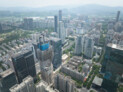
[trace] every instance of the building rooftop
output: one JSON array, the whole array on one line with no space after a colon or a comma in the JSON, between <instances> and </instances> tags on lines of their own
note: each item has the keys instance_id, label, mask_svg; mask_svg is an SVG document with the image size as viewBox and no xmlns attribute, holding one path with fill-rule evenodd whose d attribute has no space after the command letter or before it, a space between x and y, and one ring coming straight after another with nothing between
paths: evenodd
<instances>
[{"instance_id":1,"label":"building rooftop","mask_svg":"<svg viewBox=\"0 0 123 92\"><path fill-rule=\"evenodd\" d=\"M4 78L13 73L15 72L11 69L9 69L1 73L0 74L0 79L3 78Z\"/></svg>"},{"instance_id":2,"label":"building rooftop","mask_svg":"<svg viewBox=\"0 0 123 92\"><path fill-rule=\"evenodd\" d=\"M30 76L26 76L28 77L24 78L22 83L14 85L14 86L10 88L11 92L14 92L19 90L25 86L26 84L27 83L31 81L29 80L33 81L33 78Z\"/></svg>"},{"instance_id":3,"label":"building rooftop","mask_svg":"<svg viewBox=\"0 0 123 92\"><path fill-rule=\"evenodd\" d=\"M89 65L92 65L92 60L88 59L84 59L84 62Z\"/></svg>"},{"instance_id":4,"label":"building rooftop","mask_svg":"<svg viewBox=\"0 0 123 92\"><path fill-rule=\"evenodd\" d=\"M54 37L50 37L49 39L56 42L60 40L59 38Z\"/></svg>"},{"instance_id":5,"label":"building rooftop","mask_svg":"<svg viewBox=\"0 0 123 92\"><path fill-rule=\"evenodd\" d=\"M58 73L57 76L61 77L62 79L67 80L72 83L74 84L76 82L72 79L71 78L70 76L65 76L64 73L60 72L62 73Z\"/></svg>"},{"instance_id":6,"label":"building rooftop","mask_svg":"<svg viewBox=\"0 0 123 92\"><path fill-rule=\"evenodd\" d=\"M41 87L41 86L44 87L46 92L48 91L49 92L59 92L59 91L50 87L50 85L48 85L45 81L41 80L36 86L36 88Z\"/></svg>"},{"instance_id":7,"label":"building rooftop","mask_svg":"<svg viewBox=\"0 0 123 92\"><path fill-rule=\"evenodd\" d=\"M22 82L28 82L33 80L34 79L30 76L28 76L22 80L24 81Z\"/></svg>"},{"instance_id":8,"label":"building rooftop","mask_svg":"<svg viewBox=\"0 0 123 92\"><path fill-rule=\"evenodd\" d=\"M12 54L12 58L16 58L19 57L19 56L24 54L32 50L26 49L25 50L18 52L13 55Z\"/></svg>"},{"instance_id":9,"label":"building rooftop","mask_svg":"<svg viewBox=\"0 0 123 92\"><path fill-rule=\"evenodd\" d=\"M15 85L8 90L12 91L16 91L21 87L17 84Z\"/></svg>"},{"instance_id":10,"label":"building rooftop","mask_svg":"<svg viewBox=\"0 0 123 92\"><path fill-rule=\"evenodd\" d=\"M67 54L63 54L62 57L63 61L64 60L68 58L68 55Z\"/></svg>"},{"instance_id":11,"label":"building rooftop","mask_svg":"<svg viewBox=\"0 0 123 92\"><path fill-rule=\"evenodd\" d=\"M89 69L89 65L88 64L84 64L83 67L83 69L87 69L88 70Z\"/></svg>"},{"instance_id":12,"label":"building rooftop","mask_svg":"<svg viewBox=\"0 0 123 92\"><path fill-rule=\"evenodd\" d=\"M117 44L110 43L106 46L116 49L121 50L123 50L123 46L121 46Z\"/></svg>"},{"instance_id":13,"label":"building rooftop","mask_svg":"<svg viewBox=\"0 0 123 92\"><path fill-rule=\"evenodd\" d=\"M95 77L92 83L96 85L101 86L102 85L103 79L96 76Z\"/></svg>"}]
</instances>

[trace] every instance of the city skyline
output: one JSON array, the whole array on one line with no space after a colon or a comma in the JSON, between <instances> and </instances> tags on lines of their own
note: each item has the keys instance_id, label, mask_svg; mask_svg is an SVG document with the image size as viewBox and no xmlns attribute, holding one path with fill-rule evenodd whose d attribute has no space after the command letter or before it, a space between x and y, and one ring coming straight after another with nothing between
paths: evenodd
<instances>
[{"instance_id":1,"label":"city skyline","mask_svg":"<svg viewBox=\"0 0 123 92\"><path fill-rule=\"evenodd\" d=\"M117 1L111 0L106 1L106 0L70 0L65 1L65 0L60 1L53 0L49 0L45 1L41 0L25 0L12 0L9 3L9 0L4 0L6 1L1 1L0 6L0 92L123 92L123 29L123 7L119 7L120 5L123 6L121 0ZM112 7L112 6L118 6L118 7Z\"/></svg>"}]
</instances>

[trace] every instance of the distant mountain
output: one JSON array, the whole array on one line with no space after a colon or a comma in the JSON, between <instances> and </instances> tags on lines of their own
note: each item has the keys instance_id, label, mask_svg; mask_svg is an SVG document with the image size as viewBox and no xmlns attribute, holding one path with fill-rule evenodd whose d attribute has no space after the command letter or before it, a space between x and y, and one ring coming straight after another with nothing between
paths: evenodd
<instances>
[{"instance_id":1,"label":"distant mountain","mask_svg":"<svg viewBox=\"0 0 123 92\"><path fill-rule=\"evenodd\" d=\"M36 8L24 7L10 7L4 8L6 7L0 7L0 11L4 11L17 12L24 12L28 13L29 12L33 12L33 15L35 15L34 13L38 12L36 15L44 13L44 14L47 13L47 15L51 15L58 14L58 10L61 9L63 10L63 13L64 15L69 14L91 14L100 15L104 15L108 14L107 15L111 14L115 14L116 16L117 11L120 10L122 14L123 10L123 7L112 7L100 5L92 4L89 5L83 5L75 6L71 5L67 6L49 6Z\"/></svg>"},{"instance_id":2,"label":"distant mountain","mask_svg":"<svg viewBox=\"0 0 123 92\"><path fill-rule=\"evenodd\" d=\"M35 8L29 7L0 7L0 11L16 11L17 12L18 11L22 11L20 12L25 11L55 11L61 9L71 9L76 7L78 6L71 6L67 5L69 6L47 6Z\"/></svg>"},{"instance_id":3,"label":"distant mountain","mask_svg":"<svg viewBox=\"0 0 123 92\"><path fill-rule=\"evenodd\" d=\"M82 13L87 14L91 14L94 13L92 14L99 13L97 14L111 13L116 13L119 9L119 11L123 12L123 7L112 7L100 5L96 5L92 4L94 5L90 4L92 5L86 5L77 7L72 9L73 14L74 13L77 13L84 14Z\"/></svg>"}]
</instances>

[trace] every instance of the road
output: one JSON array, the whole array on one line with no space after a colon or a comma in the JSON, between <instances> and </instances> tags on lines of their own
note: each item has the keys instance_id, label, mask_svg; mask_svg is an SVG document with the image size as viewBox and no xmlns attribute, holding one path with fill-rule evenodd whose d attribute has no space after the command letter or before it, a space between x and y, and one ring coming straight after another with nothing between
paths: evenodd
<instances>
[{"instance_id":1,"label":"road","mask_svg":"<svg viewBox=\"0 0 123 92\"><path fill-rule=\"evenodd\" d=\"M69 44L69 45L62 49L63 51L69 49L74 43L74 41L70 41Z\"/></svg>"}]
</instances>

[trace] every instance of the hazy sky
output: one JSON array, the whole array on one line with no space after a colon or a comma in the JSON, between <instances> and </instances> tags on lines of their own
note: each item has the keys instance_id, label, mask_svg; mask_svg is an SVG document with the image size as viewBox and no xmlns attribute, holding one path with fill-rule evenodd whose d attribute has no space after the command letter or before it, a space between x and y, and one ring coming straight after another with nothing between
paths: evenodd
<instances>
[{"instance_id":1,"label":"hazy sky","mask_svg":"<svg viewBox=\"0 0 123 92\"><path fill-rule=\"evenodd\" d=\"M18 6L19 7L23 6L28 7L37 7L48 6L51 5L49 6L56 5L78 5L93 4L98 4L110 6L123 6L123 0L0 0L0 7L13 7Z\"/></svg>"}]
</instances>

